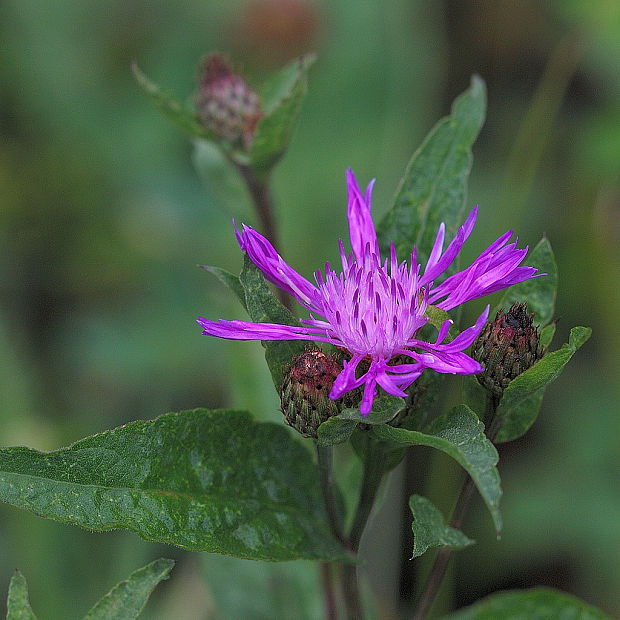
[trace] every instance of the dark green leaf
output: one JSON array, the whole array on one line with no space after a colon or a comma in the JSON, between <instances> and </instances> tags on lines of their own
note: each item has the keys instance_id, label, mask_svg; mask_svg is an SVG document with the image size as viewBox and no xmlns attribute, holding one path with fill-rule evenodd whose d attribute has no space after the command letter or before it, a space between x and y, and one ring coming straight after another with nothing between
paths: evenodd
<instances>
[{"instance_id":1,"label":"dark green leaf","mask_svg":"<svg viewBox=\"0 0 620 620\"><path fill-rule=\"evenodd\" d=\"M445 618L445 620L582 620L612 620L608 616L584 602L568 594L547 588L540 587L527 590L504 591L493 594L471 606L460 610Z\"/></svg>"},{"instance_id":2,"label":"dark green leaf","mask_svg":"<svg viewBox=\"0 0 620 620\"><path fill-rule=\"evenodd\" d=\"M329 534L315 466L308 450L281 425L254 422L247 412L223 411L198 410L167 414L152 421L139 421L81 440L67 448L47 453L20 447L0 449L0 499L44 517L98 531L120 528L134 531L145 539L172 544L191 550L213 552L260 560L331 559L343 556L342 550Z\"/></svg>"},{"instance_id":3,"label":"dark green leaf","mask_svg":"<svg viewBox=\"0 0 620 620\"><path fill-rule=\"evenodd\" d=\"M546 275L530 279L515 285L507 289L496 309L502 308L507 311L514 302L527 301L528 311L536 313L534 322L542 327L548 324L553 318L558 280L557 267L551 245L547 238L543 238L525 260L524 264L537 268Z\"/></svg>"},{"instance_id":4,"label":"dark green leaf","mask_svg":"<svg viewBox=\"0 0 620 620\"><path fill-rule=\"evenodd\" d=\"M173 560L161 558L135 571L125 580L116 585L113 589L98 601L85 616L83 620L133 620L139 616L147 602L150 595L155 587L163 580L167 579L175 563Z\"/></svg>"},{"instance_id":5,"label":"dark green leaf","mask_svg":"<svg viewBox=\"0 0 620 620\"><path fill-rule=\"evenodd\" d=\"M132 63L132 71L137 82L141 89L148 97L154 105L160 111L179 128L192 136L210 140L216 140L216 136L201 124L194 110L189 109L184 106L169 93L152 82L141 72L136 63Z\"/></svg>"},{"instance_id":6,"label":"dark green leaf","mask_svg":"<svg viewBox=\"0 0 620 620\"><path fill-rule=\"evenodd\" d=\"M287 67L263 89L263 100L265 107L265 113L258 123L251 143L249 163L255 174L260 177L268 173L283 154L288 145L303 101L307 91L307 73L314 59L314 55L307 55L296 60Z\"/></svg>"},{"instance_id":7,"label":"dark green leaf","mask_svg":"<svg viewBox=\"0 0 620 620\"><path fill-rule=\"evenodd\" d=\"M473 77L470 88L457 98L452 106L451 115L441 120L433 129L410 161L397 191L394 204L378 225L378 234L381 250L385 255L389 250L390 241L394 242L398 254L401 258L409 255L413 246L417 246L419 263L426 263L441 221L446 224L446 239L451 239L464 219L467 178L471 168L472 160L471 147L476 138L484 120L486 105L486 95L484 83L479 77ZM451 269L456 270L456 260Z\"/></svg>"},{"instance_id":8,"label":"dark green leaf","mask_svg":"<svg viewBox=\"0 0 620 620\"><path fill-rule=\"evenodd\" d=\"M412 525L414 536L414 547L412 559L420 556L432 547L447 547L455 549L463 548L475 542L458 530L446 525L442 513L427 499L418 495L411 495L409 505L414 519Z\"/></svg>"},{"instance_id":9,"label":"dark green leaf","mask_svg":"<svg viewBox=\"0 0 620 620\"><path fill-rule=\"evenodd\" d=\"M385 393L374 400L372 408L367 416L362 415L359 408L344 409L337 417L346 420L354 420L359 423L371 424L383 424L392 420L404 407L405 404L404 399Z\"/></svg>"},{"instance_id":10,"label":"dark green leaf","mask_svg":"<svg viewBox=\"0 0 620 620\"><path fill-rule=\"evenodd\" d=\"M244 265L239 278L245 292L246 308L252 321L260 323L273 323L289 325L298 325L299 323L293 316L275 297L269 289L263 275L246 253L244 259ZM293 340L289 341L263 341L266 351L265 355L276 389L282 387L283 373L295 357L304 351L305 346L304 342Z\"/></svg>"},{"instance_id":11,"label":"dark green leaf","mask_svg":"<svg viewBox=\"0 0 620 620\"><path fill-rule=\"evenodd\" d=\"M200 267L212 274L230 290L235 294L242 304L244 308L247 312L247 307L244 288L239 277L223 269L217 267L202 265Z\"/></svg>"},{"instance_id":12,"label":"dark green leaf","mask_svg":"<svg viewBox=\"0 0 620 620\"><path fill-rule=\"evenodd\" d=\"M373 427L372 432L376 438L387 440L403 445L423 445L432 447L442 451L457 461L471 476L491 513L498 535L501 531L501 516L499 505L502 494L499 475L496 467L498 456L496 449L484 434L484 426L473 411L464 405L460 405L435 420L425 432L414 431L382 425Z\"/></svg>"},{"instance_id":13,"label":"dark green leaf","mask_svg":"<svg viewBox=\"0 0 620 620\"><path fill-rule=\"evenodd\" d=\"M591 334L591 328L575 327L571 331L568 343L563 345L560 349L546 355L527 371L513 379L504 391L496 415L503 417L505 421L496 439L498 443L512 440L522 436L536 419L545 386L557 378L565 366L577 350L587 341Z\"/></svg>"},{"instance_id":14,"label":"dark green leaf","mask_svg":"<svg viewBox=\"0 0 620 620\"><path fill-rule=\"evenodd\" d=\"M355 420L342 419L336 416L328 419L319 426L317 430L317 443L321 446L326 447L347 442L350 438L358 424Z\"/></svg>"},{"instance_id":15,"label":"dark green leaf","mask_svg":"<svg viewBox=\"0 0 620 620\"><path fill-rule=\"evenodd\" d=\"M16 570L10 582L7 603L7 613L6 620L37 620L31 608L28 597L28 591L26 579L19 570Z\"/></svg>"}]
</instances>

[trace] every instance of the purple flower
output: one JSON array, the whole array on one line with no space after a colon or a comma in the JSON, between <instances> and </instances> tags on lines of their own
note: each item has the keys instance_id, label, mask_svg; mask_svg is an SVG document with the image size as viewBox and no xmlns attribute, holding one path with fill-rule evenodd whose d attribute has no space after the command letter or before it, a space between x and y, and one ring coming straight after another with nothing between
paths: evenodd
<instances>
[{"instance_id":1,"label":"purple flower","mask_svg":"<svg viewBox=\"0 0 620 620\"><path fill-rule=\"evenodd\" d=\"M270 243L252 228L244 225L236 234L240 245L269 281L291 295L310 312L310 319L300 320L299 326L235 321L197 319L206 335L239 340L304 340L326 342L346 350L351 357L335 380L329 396L336 400L346 392L364 386L360 411L366 416L371 409L377 385L390 394L405 398L405 391L428 367L440 373L471 374L481 372L481 365L463 352L478 336L488 317L488 306L474 324L450 342L445 342L451 323L448 319L441 325L436 341L431 343L417 338L418 331L430 320L425 315L428 306L433 305L445 310L533 277L537 269L519 266L528 249L516 249L516 242L507 243L513 232L508 231L487 248L468 268L452 275L439 284L434 282L450 266L473 229L478 209L473 209L444 252L445 226L442 222L423 275L414 248L409 263L397 261L394 243L390 247L390 256L382 262L371 212L372 181L363 196L352 171L348 169L348 219L352 253L346 254L343 243L339 241L342 271L334 271L327 262L324 271L316 271L313 284L287 265Z\"/></svg>"}]
</instances>

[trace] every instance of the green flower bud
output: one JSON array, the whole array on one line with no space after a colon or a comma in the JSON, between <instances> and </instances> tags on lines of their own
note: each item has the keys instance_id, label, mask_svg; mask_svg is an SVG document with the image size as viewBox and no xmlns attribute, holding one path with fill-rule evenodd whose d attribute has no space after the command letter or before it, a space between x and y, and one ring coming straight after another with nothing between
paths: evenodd
<instances>
[{"instance_id":1,"label":"green flower bud","mask_svg":"<svg viewBox=\"0 0 620 620\"><path fill-rule=\"evenodd\" d=\"M304 436L316 438L318 426L330 417L338 414L342 407L341 399L332 401L329 396L334 380L342 370L342 366L333 358L327 355L320 350L312 348L305 351L294 359L288 372L285 376L281 392L281 409L285 417L286 422Z\"/></svg>"},{"instance_id":2,"label":"green flower bud","mask_svg":"<svg viewBox=\"0 0 620 620\"><path fill-rule=\"evenodd\" d=\"M538 327L533 325L533 314L527 314L527 303L514 303L508 312L504 314L503 309L497 313L494 321L487 323L473 345L472 350L472 357L479 362L484 368L483 372L476 375L479 382L496 396L500 397L510 381L527 370L543 357L544 351L540 343L540 335L538 331Z\"/></svg>"},{"instance_id":3,"label":"green flower bud","mask_svg":"<svg viewBox=\"0 0 620 620\"><path fill-rule=\"evenodd\" d=\"M217 52L204 57L201 64L199 79L199 91L196 97L196 106L198 114L204 125L215 133L220 139L234 144L240 142L245 150L249 149L256 126L262 115L261 103L257 94L250 88L242 77L233 73L227 60Z\"/></svg>"}]
</instances>

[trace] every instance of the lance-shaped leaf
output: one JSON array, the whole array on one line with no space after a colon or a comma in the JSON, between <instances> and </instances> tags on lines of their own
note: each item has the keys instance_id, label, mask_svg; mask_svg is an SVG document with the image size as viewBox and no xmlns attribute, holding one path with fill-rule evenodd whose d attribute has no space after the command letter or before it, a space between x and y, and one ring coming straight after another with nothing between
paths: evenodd
<instances>
[{"instance_id":1,"label":"lance-shaped leaf","mask_svg":"<svg viewBox=\"0 0 620 620\"><path fill-rule=\"evenodd\" d=\"M244 288L240 280L239 276L231 273L224 269L217 267L205 265L201 265L200 267L213 275L230 290L233 292L247 311L247 307Z\"/></svg>"},{"instance_id":2,"label":"lance-shaped leaf","mask_svg":"<svg viewBox=\"0 0 620 620\"><path fill-rule=\"evenodd\" d=\"M249 161L254 173L260 176L269 172L285 151L289 142L303 101L307 91L307 77L308 71L315 59L314 55L309 54L294 61L273 77L261 88L264 109L264 113L257 125L251 144Z\"/></svg>"},{"instance_id":3,"label":"lance-shaped leaf","mask_svg":"<svg viewBox=\"0 0 620 620\"><path fill-rule=\"evenodd\" d=\"M378 226L378 236L382 253L389 256L389 245L392 240L401 259L409 255L415 244L418 251L418 260L424 265L432 248L439 225L444 222L446 226L446 239L452 238L463 221L466 193L467 180L472 164L471 148L483 123L486 109L486 93L484 83L479 77L473 77L470 88L457 98L452 106L451 115L441 120L433 129L411 159L396 194L394 205L385 215ZM452 271L457 269L457 258L452 267Z\"/></svg>"},{"instance_id":4,"label":"lance-shaped leaf","mask_svg":"<svg viewBox=\"0 0 620 620\"><path fill-rule=\"evenodd\" d=\"M247 412L197 410L167 414L152 421L139 421L83 439L67 448L47 453L21 447L0 449L0 499L44 517L98 531L121 528L133 531L148 540L172 544L191 550L207 551L260 560L331 559L343 556L343 551L329 533L315 466L308 450L281 425L254 422Z\"/></svg>"},{"instance_id":5,"label":"lance-shaped leaf","mask_svg":"<svg viewBox=\"0 0 620 620\"><path fill-rule=\"evenodd\" d=\"M420 556L430 548L437 547L448 547L452 549L460 549L475 543L460 531L447 525L440 511L427 499L418 495L411 495L409 504L413 517L412 529L414 536L414 546L412 559Z\"/></svg>"},{"instance_id":6,"label":"lance-shaped leaf","mask_svg":"<svg viewBox=\"0 0 620 620\"><path fill-rule=\"evenodd\" d=\"M176 99L169 93L148 79L144 73L140 70L136 63L132 63L132 73L141 89L147 96L156 108L179 128L190 135L196 137L211 140L216 140L216 136L203 125L198 118L194 110L185 106Z\"/></svg>"},{"instance_id":7,"label":"lance-shaped leaf","mask_svg":"<svg viewBox=\"0 0 620 620\"><path fill-rule=\"evenodd\" d=\"M496 440L497 443L510 441L523 435L535 421L542 401L545 387L559 376L565 366L575 353L589 338L592 329L583 327L576 327L571 330L568 343L564 344L560 349L546 355L525 372L512 380L504 391L497 410L497 415L503 417L505 420Z\"/></svg>"},{"instance_id":8,"label":"lance-shaped leaf","mask_svg":"<svg viewBox=\"0 0 620 620\"><path fill-rule=\"evenodd\" d=\"M501 516L499 505L502 493L499 474L496 467L498 456L496 449L484 434L484 426L473 411L464 405L459 405L437 419L423 432L409 430L382 425L373 427L372 432L376 438L388 440L400 445L426 445L440 450L456 460L471 476L491 513L498 535L501 533Z\"/></svg>"},{"instance_id":9,"label":"lance-shaped leaf","mask_svg":"<svg viewBox=\"0 0 620 620\"><path fill-rule=\"evenodd\" d=\"M6 620L36 620L36 617L31 608L29 601L27 583L25 578L18 569L16 570L10 582L7 603L7 613Z\"/></svg>"},{"instance_id":10,"label":"lance-shaped leaf","mask_svg":"<svg viewBox=\"0 0 620 620\"><path fill-rule=\"evenodd\" d=\"M548 588L540 587L534 589L507 591L495 593L471 606L460 610L444 618L444 620L507 620L542 619L599 620L611 620L611 618L592 606L568 594Z\"/></svg>"},{"instance_id":11,"label":"lance-shaped leaf","mask_svg":"<svg viewBox=\"0 0 620 620\"><path fill-rule=\"evenodd\" d=\"M551 245L547 238L544 238L537 244L533 251L528 254L526 264L535 268L546 275L530 279L515 285L507 289L495 310L502 308L506 311L516 302L527 301L528 312L535 312L534 323L543 327L551 321L554 315L558 276L557 267Z\"/></svg>"},{"instance_id":12,"label":"lance-shaped leaf","mask_svg":"<svg viewBox=\"0 0 620 620\"><path fill-rule=\"evenodd\" d=\"M262 273L251 260L245 253L243 268L239 278L245 292L246 308L252 321L260 323L274 323L288 325L299 325L298 321L276 298L270 290ZM266 350L265 355L276 390L281 389L283 374L294 358L304 351L305 347L303 341L287 340L278 341L262 341Z\"/></svg>"},{"instance_id":13,"label":"lance-shaped leaf","mask_svg":"<svg viewBox=\"0 0 620 620\"><path fill-rule=\"evenodd\" d=\"M91 610L85 615L84 620L133 620L139 616L147 602L154 588L163 580L167 579L175 563L173 560L161 558L136 571L125 580L116 585L112 590L99 600Z\"/></svg>"}]
</instances>

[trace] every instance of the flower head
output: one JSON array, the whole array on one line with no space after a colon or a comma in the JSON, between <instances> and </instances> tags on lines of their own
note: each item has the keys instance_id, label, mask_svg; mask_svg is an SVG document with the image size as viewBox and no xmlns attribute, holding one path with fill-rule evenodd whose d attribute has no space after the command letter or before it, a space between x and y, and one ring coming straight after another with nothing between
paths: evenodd
<instances>
[{"instance_id":1,"label":"flower head","mask_svg":"<svg viewBox=\"0 0 620 620\"><path fill-rule=\"evenodd\" d=\"M198 114L204 125L213 131L219 139L232 143L242 142L244 148L249 149L256 126L262 115L261 103L257 94L252 90L241 76L233 73L226 58L217 53L207 55L203 58L200 70L200 88L196 98L196 105Z\"/></svg>"},{"instance_id":2,"label":"flower head","mask_svg":"<svg viewBox=\"0 0 620 620\"><path fill-rule=\"evenodd\" d=\"M527 303L513 303L507 313L502 310L497 312L495 319L487 324L474 343L472 349L472 356L482 364L484 371L478 375L478 382L499 398L510 381L527 370L544 356L544 348L540 343L540 334L533 322L534 314L527 314Z\"/></svg>"},{"instance_id":3,"label":"flower head","mask_svg":"<svg viewBox=\"0 0 620 620\"><path fill-rule=\"evenodd\" d=\"M298 326L233 321L197 319L206 335L241 340L305 340L330 343L345 350L351 356L333 383L329 397L336 400L346 392L364 386L360 410L363 415L370 413L377 386L394 396L406 397L406 389L428 368L442 373L473 374L482 371L481 365L463 352L476 338L485 324L489 312L488 306L474 324L448 343L446 339L451 323L448 318L440 328L436 341L431 343L418 338L419 331L428 322L427 307L433 305L445 310L527 279L536 275L536 268L519 266L528 249L516 249L516 242L508 243L513 231L507 232L491 245L465 270L455 273L436 286L435 281L450 266L473 229L477 214L475 207L444 252L445 227L442 222L423 274L414 247L409 261L398 262L394 245L390 245L390 256L382 260L371 214L371 194L374 181L361 193L352 171L348 169L348 220L352 252L347 254L340 239L341 271L335 271L327 262L323 271L315 272L313 284L287 265L266 238L247 225L236 231L239 244L269 281L291 295L310 312L310 318L301 320Z\"/></svg>"}]
</instances>

